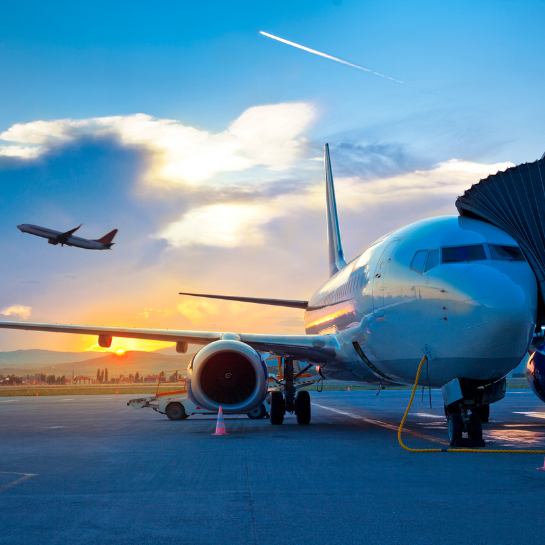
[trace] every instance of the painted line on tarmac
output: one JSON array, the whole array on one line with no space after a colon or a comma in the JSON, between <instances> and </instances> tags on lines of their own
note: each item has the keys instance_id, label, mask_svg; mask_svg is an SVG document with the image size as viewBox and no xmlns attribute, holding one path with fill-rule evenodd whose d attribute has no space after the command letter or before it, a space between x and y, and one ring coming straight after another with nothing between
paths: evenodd
<instances>
[{"instance_id":1,"label":"painted line on tarmac","mask_svg":"<svg viewBox=\"0 0 545 545\"><path fill-rule=\"evenodd\" d=\"M4 400L0 401L1 402L10 402L19 401L17 400Z\"/></svg>"},{"instance_id":2,"label":"painted line on tarmac","mask_svg":"<svg viewBox=\"0 0 545 545\"><path fill-rule=\"evenodd\" d=\"M21 475L21 477L7 484L2 487L0 487L0 493L1 493L37 475L37 474L16 473L10 472L0 472L0 474L15 475Z\"/></svg>"},{"instance_id":3,"label":"painted line on tarmac","mask_svg":"<svg viewBox=\"0 0 545 545\"><path fill-rule=\"evenodd\" d=\"M393 425L388 423L365 417L352 413L313 403L311 403L317 407L350 417L355 419L364 421L370 424L386 428L393 431L398 432L398 426ZM402 433L444 445L450 446L450 443L437 438L404 428Z\"/></svg>"}]
</instances>

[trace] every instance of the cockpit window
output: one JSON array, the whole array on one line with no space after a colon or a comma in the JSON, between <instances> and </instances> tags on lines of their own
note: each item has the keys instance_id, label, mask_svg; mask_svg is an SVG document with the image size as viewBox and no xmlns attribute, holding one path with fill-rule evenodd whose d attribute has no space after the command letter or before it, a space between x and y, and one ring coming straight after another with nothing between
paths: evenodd
<instances>
[{"instance_id":1,"label":"cockpit window","mask_svg":"<svg viewBox=\"0 0 545 545\"><path fill-rule=\"evenodd\" d=\"M429 250L425 267L424 272L426 272L438 265L439 265L439 250L437 249L432 249L434 250Z\"/></svg>"},{"instance_id":2,"label":"cockpit window","mask_svg":"<svg viewBox=\"0 0 545 545\"><path fill-rule=\"evenodd\" d=\"M483 245L470 245L468 246L462 246L442 248L442 263L465 262L470 261L483 260L487 259Z\"/></svg>"},{"instance_id":3,"label":"cockpit window","mask_svg":"<svg viewBox=\"0 0 545 545\"><path fill-rule=\"evenodd\" d=\"M421 274L424 268L428 251L426 250L422 250L416 252L411 263L410 268Z\"/></svg>"},{"instance_id":4,"label":"cockpit window","mask_svg":"<svg viewBox=\"0 0 545 545\"><path fill-rule=\"evenodd\" d=\"M511 246L495 245L489 244L490 252L492 259L498 260L519 261L525 261L524 255L519 247Z\"/></svg>"}]
</instances>

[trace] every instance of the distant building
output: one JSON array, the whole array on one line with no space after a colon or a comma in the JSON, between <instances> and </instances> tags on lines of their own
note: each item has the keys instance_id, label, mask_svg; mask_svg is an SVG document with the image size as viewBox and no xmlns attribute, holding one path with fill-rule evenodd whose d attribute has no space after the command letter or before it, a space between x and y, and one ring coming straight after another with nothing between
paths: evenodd
<instances>
[{"instance_id":1,"label":"distant building","mask_svg":"<svg viewBox=\"0 0 545 545\"><path fill-rule=\"evenodd\" d=\"M157 383L159 380L160 375L156 374L158 375L149 375L145 378L145 382L150 383Z\"/></svg>"},{"instance_id":2,"label":"distant building","mask_svg":"<svg viewBox=\"0 0 545 545\"><path fill-rule=\"evenodd\" d=\"M73 379L74 380L74 384L79 385L88 385L92 384L93 380L89 377L85 376L78 376Z\"/></svg>"}]
</instances>

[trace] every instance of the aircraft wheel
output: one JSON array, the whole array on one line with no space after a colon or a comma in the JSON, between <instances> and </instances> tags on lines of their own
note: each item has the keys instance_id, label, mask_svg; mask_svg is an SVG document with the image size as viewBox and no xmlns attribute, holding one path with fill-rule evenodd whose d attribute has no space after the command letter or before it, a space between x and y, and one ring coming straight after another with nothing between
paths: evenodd
<instances>
[{"instance_id":1,"label":"aircraft wheel","mask_svg":"<svg viewBox=\"0 0 545 545\"><path fill-rule=\"evenodd\" d=\"M477 441L482 441L482 426L481 419L478 413L472 413L470 416L468 426L468 434L471 439Z\"/></svg>"},{"instance_id":2,"label":"aircraft wheel","mask_svg":"<svg viewBox=\"0 0 545 545\"><path fill-rule=\"evenodd\" d=\"M270 423L274 425L280 425L283 423L285 411L285 404L283 394L279 391L273 391L270 395Z\"/></svg>"},{"instance_id":3,"label":"aircraft wheel","mask_svg":"<svg viewBox=\"0 0 545 545\"><path fill-rule=\"evenodd\" d=\"M451 446L455 446L456 442L462 438L462 434L463 430L462 420L460 415L456 413L450 413L448 420L448 432L450 444Z\"/></svg>"},{"instance_id":4,"label":"aircraft wheel","mask_svg":"<svg viewBox=\"0 0 545 545\"><path fill-rule=\"evenodd\" d=\"M301 391L297 393L295 404L295 411L297 416L297 420L298 424L306 425L310 423L311 417L311 404L310 395L308 391Z\"/></svg>"},{"instance_id":5,"label":"aircraft wheel","mask_svg":"<svg viewBox=\"0 0 545 545\"><path fill-rule=\"evenodd\" d=\"M167 416L170 420L182 420L187 418L188 416L183 405L178 402L172 402L167 405L165 412Z\"/></svg>"},{"instance_id":6,"label":"aircraft wheel","mask_svg":"<svg viewBox=\"0 0 545 545\"><path fill-rule=\"evenodd\" d=\"M262 419L266 417L267 413L266 409L263 403L261 405L252 410L251 412L247 413L247 416L251 419Z\"/></svg>"},{"instance_id":7,"label":"aircraft wheel","mask_svg":"<svg viewBox=\"0 0 545 545\"><path fill-rule=\"evenodd\" d=\"M486 423L489 422L490 409L490 405L486 404L471 411L474 415L475 414L479 415L482 423Z\"/></svg>"}]
</instances>

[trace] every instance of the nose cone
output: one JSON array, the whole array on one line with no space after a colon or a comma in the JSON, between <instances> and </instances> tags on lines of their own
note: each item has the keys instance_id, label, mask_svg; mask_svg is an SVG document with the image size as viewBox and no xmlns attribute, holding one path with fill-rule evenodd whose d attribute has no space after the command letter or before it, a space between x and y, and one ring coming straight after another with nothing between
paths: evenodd
<instances>
[{"instance_id":1,"label":"nose cone","mask_svg":"<svg viewBox=\"0 0 545 545\"><path fill-rule=\"evenodd\" d=\"M21 225L17 225L17 228L21 231L25 230L24 229L24 224L19 224Z\"/></svg>"},{"instance_id":2,"label":"nose cone","mask_svg":"<svg viewBox=\"0 0 545 545\"><path fill-rule=\"evenodd\" d=\"M537 285L535 277L528 264L524 262L499 262L492 264L478 264L470 266L458 279L454 296L458 331L462 340L471 350L474 357L494 360L496 366L491 372L502 376L514 368L524 357L534 330L537 305Z\"/></svg>"}]
</instances>

